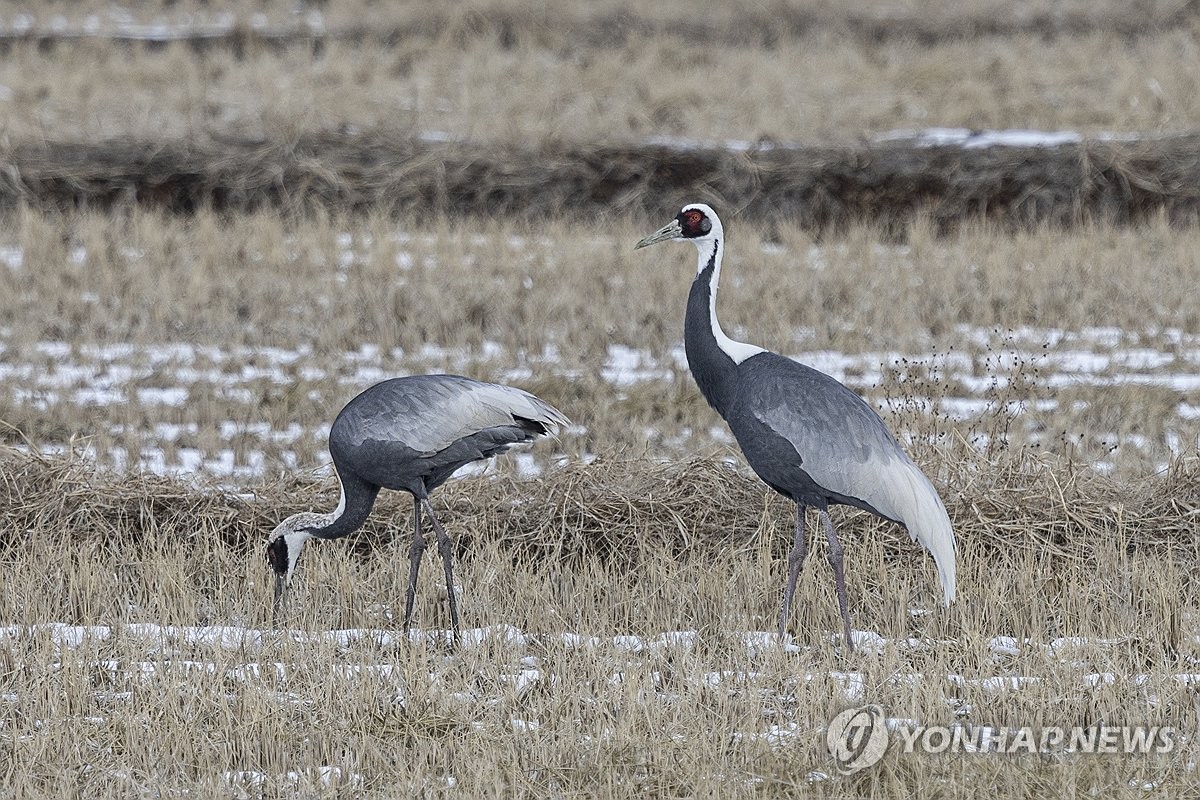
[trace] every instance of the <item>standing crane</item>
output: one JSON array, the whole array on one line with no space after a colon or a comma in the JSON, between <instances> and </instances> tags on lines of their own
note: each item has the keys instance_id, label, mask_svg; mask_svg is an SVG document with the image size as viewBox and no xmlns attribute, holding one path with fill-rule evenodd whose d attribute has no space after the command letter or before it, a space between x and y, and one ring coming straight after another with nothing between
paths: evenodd
<instances>
[{"instance_id":1,"label":"standing crane","mask_svg":"<svg viewBox=\"0 0 1200 800\"><path fill-rule=\"evenodd\" d=\"M929 480L902 449L877 413L860 397L833 378L807 366L754 345L732 340L723 332L716 314L716 298L724 249L723 226L712 208L703 204L688 205L668 224L635 244L637 249L665 241L691 241L698 250L697 274L690 291L685 314L685 351L691 372L706 400L727 422L751 467L767 485L797 503L796 524L779 618L779 634L783 637L801 566L806 558L805 513L808 506L817 508L828 542L828 559L835 578L838 603L848 647L853 649L846 595L842 548L827 511L830 505L846 503L902 525L933 555L947 606L955 599L955 539L946 508Z\"/></svg>"},{"instance_id":2,"label":"standing crane","mask_svg":"<svg viewBox=\"0 0 1200 800\"><path fill-rule=\"evenodd\" d=\"M560 411L531 394L509 386L486 383L455 375L423 375L390 379L370 387L350 401L337 416L329 433L329 448L342 493L335 511L324 514L304 512L286 518L268 537L266 557L275 574L274 608L276 616L307 539L338 539L353 532L363 525L381 488L406 491L413 496L413 538L409 553L409 577L405 602L405 630L410 628L420 561L426 545L421 529L422 505L435 532L444 568L453 635L457 637L459 624L452 570L452 545L427 496L463 465L503 453L512 445L553 433L569 421Z\"/></svg>"}]
</instances>

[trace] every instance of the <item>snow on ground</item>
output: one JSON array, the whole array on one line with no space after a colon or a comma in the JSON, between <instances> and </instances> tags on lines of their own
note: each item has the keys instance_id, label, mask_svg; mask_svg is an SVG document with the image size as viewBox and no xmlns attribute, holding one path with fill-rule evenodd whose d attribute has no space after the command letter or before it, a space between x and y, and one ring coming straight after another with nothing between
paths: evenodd
<instances>
[{"instance_id":1,"label":"snow on ground","mask_svg":"<svg viewBox=\"0 0 1200 800\"><path fill-rule=\"evenodd\" d=\"M519 386L541 376L604 380L619 399L650 383L691 382L682 344L663 354L612 342L602 365L581 367L549 344L540 352L510 352L498 342L485 341L475 348L448 348L428 343L410 351L367 344L338 355L316 357L311 347L221 347L186 342L82 344L56 340L17 345L10 330L0 329L0 404L87 421L86 431L116 442L99 449L87 441L73 445L109 468L180 476L197 475L235 482L258 479L272 469L328 464L325 448L328 420L312 426L264 421L263 397L294 387L323 404L331 402L314 384L332 382L345 388L344 397L393 375L446 371L488 375ZM1086 432L1096 449L1131 448L1161 466L1169 454L1183 455L1196 449L1200 414L1200 335L1174 330L1131 332L1106 326L1073 331L1050 328L995 329L960 325L953 336L963 346L944 353L877 351L846 353L819 348L816 332L799 328L785 353L845 383L886 414L919 412L967 423L997 414L1011 418L1031 443L1048 435L1047 416L1087 418ZM1124 388L1178 395L1159 431L1133 434L1104 429L1119 423L1120 409L1090 408L1105 392ZM726 429L719 425L695 429L645 429L645 438L668 451L732 441ZM374 243L370 234L341 232L328 265L342 274L363 261ZM912 133L931 144L954 140L966 146L1040 141L1023 131L986 139L972 132L939 130ZM1022 400L1001 397L1016 377L1026 379L1035 368L1037 386L1053 395ZM189 420L191 405L228 407L230 418L203 427ZM16 271L26 268L23 250L0 240L0 267ZM545 458L524 454L514 462L522 475L533 476L546 466ZM145 431L130 425L122 407L136 408L153 421ZM586 413L568 409L576 423L563 438L587 435ZM812 269L822 269L826 252L815 245L804 256ZM517 253L544 242L512 236L508 244ZM388 239L403 248L415 235L396 230ZM395 255L401 271L417 257L402 249ZM41 450L66 449L66 441L36 441ZM880 244L881 254L904 256L906 248ZM1097 469L1112 469L1116 457L1096 461ZM476 465L462 474L475 474L493 467ZM1059 132L1044 139L1048 145L1067 136ZM125 257L135 261L144 256L132 249ZM321 257L295 251L289 258ZM986 447L988 436L981 434L974 443ZM72 257L87 260L82 246Z\"/></svg>"},{"instance_id":2,"label":"snow on ground","mask_svg":"<svg viewBox=\"0 0 1200 800\"><path fill-rule=\"evenodd\" d=\"M1088 139L1103 141L1135 141L1157 138L1141 133L1103 132L1087 136L1073 130L1045 131L1029 129L982 130L957 128L932 127L934 128L889 131L873 136L873 142L909 144L915 147L958 147L964 149L976 149L1000 147L1027 148L1034 147L1049 148L1082 143ZM662 147L679 151L708 150L716 149L737 152L802 149L807 145L797 141L783 142L771 140L709 140L663 135L643 138L639 144Z\"/></svg>"},{"instance_id":3,"label":"snow on ground","mask_svg":"<svg viewBox=\"0 0 1200 800\"><path fill-rule=\"evenodd\" d=\"M239 657L272 651L283 645L331 646L340 652L374 649L385 655L404 644L448 645L451 632L439 629L400 631L357 629L318 631L249 628L238 626L182 626L139 623L82 626L57 623L0 626L0 647L14 653L39 643L48 644L61 658L74 651L96 652L118 640L144 654L145 660L98 659L90 666L127 679L147 679L166 670L201 676L220 676L234 681L265 680L290 681L294 667L280 662L204 660L184 653L219 651ZM511 652L556 650L660 656L696 651L701 641L697 631L670 631L651 637L631 635L601 636L572 633L528 635L510 624L461 630L456 646L458 653L500 646ZM934 680L946 683L948 697L957 693L952 689L977 688L988 694L1020 692L1041 682L1042 677L1010 674L970 678L952 673L941 676L897 672L888 680L911 688ZM750 631L728 635L729 640L740 641L750 659L758 659L772 651L809 660L816 648L794 644L790 636L781 638L773 632ZM951 643L932 640L890 639L870 630L852 632L857 650L881 654L890 648L900 652L930 649ZM797 683L829 678L841 685L847 702L866 701L864 677L860 672L815 672L799 669L792 676ZM1076 651L1106 652L1127 642L1075 637L1039 646L1049 655L1066 659ZM704 671L690 675L690 681L707 686L746 684L767 676L753 671L732 670ZM518 669L501 680L521 692L548 677L539 670L539 656L528 654L520 656ZM335 663L330 663L331 672L348 677L363 674L399 679L399 670L391 663ZM1152 678L1144 674L1119 677L1112 672L1080 673L1080 685L1089 688L1121 682L1144 687ZM1013 661L1022 651L1011 637L996 637L987 644L999 663ZM1169 676L1181 684L1200 684L1200 673L1182 673ZM840 645L841 634L827 634L829 644ZM1065 643L1070 646L1068 653L1058 653ZM615 673L612 680L625 680Z\"/></svg>"},{"instance_id":4,"label":"snow on ground","mask_svg":"<svg viewBox=\"0 0 1200 800\"><path fill-rule=\"evenodd\" d=\"M569 379L577 374L552 346L539 353L511 353L494 341L471 350L424 345L416 353L367 345L314 365L311 349L237 346L226 349L180 341L155 344L77 345L59 341L40 342L16 355L0 330L0 398L41 411L70 408L85 418L102 419L89 408L120 406L185 410L197 398L216 398L246 411L208 431L189 421L161 423L142 433L147 444L137 453L118 446L93 455L115 468L179 475L200 473L223 479L254 479L279 462L294 469L297 447L323 454L328 422L310 428L291 421L279 428L250 418L265 386L283 387L332 377L348 393L397 374L448 370L467 373L493 362L500 379L520 385L535 375L556 374ZM809 332L799 331L791 356L830 375L868 397L883 413L909 407L966 422L997 410L1013 416L1086 411L1086 401L1054 397L1002 402L996 398L1023 364L1037 366L1039 385L1059 391L1068 388L1155 387L1180 393L1173 411L1177 426L1166 425L1162 443L1128 435L1119 444L1134 447L1164 446L1177 454L1197 447L1188 423L1200 418L1200 335L1162 330L1151 341L1109 327L1083 330L1025 329L1007 332L1003 349L996 349L997 331L963 327L956 332L961 341L992 345L973 355L962 350L938 355L885 351L847 353L803 348ZM691 381L681 344L663 357L621 344L611 344L599 374L618 396L643 383ZM684 431L666 444L691 447L699 440L728 441L728 433L718 426L715 430ZM906 371L923 379L906 385L899 398L882 399L880 385ZM526 454L516 462L522 475L537 475L542 464ZM133 435L125 423L112 421L106 431L114 437ZM566 436L586 433L586 417L579 420ZM464 475L487 470L487 465L466 469ZM38 443L50 453L54 443Z\"/></svg>"},{"instance_id":5,"label":"snow on ground","mask_svg":"<svg viewBox=\"0 0 1200 800\"><path fill-rule=\"evenodd\" d=\"M257 35L269 38L305 33L318 35L325 33L325 19L319 10L312 10L302 15L296 14L289 25L271 25L265 15L260 13L237 15L228 11L219 11L208 14L190 14L185 17L177 16L171 19L160 17L149 23L136 22L128 9L113 7L103 14L89 14L81 21L69 19L61 13L39 19L26 11L0 17L0 34L35 37L51 35L61 38L113 38L152 42L166 42L197 38L214 38L227 36L243 28L249 28Z\"/></svg>"},{"instance_id":6,"label":"snow on ground","mask_svg":"<svg viewBox=\"0 0 1200 800\"><path fill-rule=\"evenodd\" d=\"M393 631L376 629L309 631L221 626L179 626L142 623L85 626L47 623L0 627L0 646L13 664L49 657L54 670L77 666L102 679L95 700L108 709L132 700L135 690L161 680L241 685L273 695L280 704L297 703L297 687L333 679L376 682L387 686L393 702L402 707L414 696L425 709L432 703L449 709L502 708L534 689L563 684L547 663L560 663L552 653L585 652L606 665L600 671L609 675L593 691L617 691L629 680L639 681L639 702L673 702L688 688L759 698L764 709L761 718L730 734L735 739L759 739L772 746L783 746L812 731L793 720L797 688L816 682L832 687L846 705L871 702L884 691L878 674L810 668L820 650L841 645L840 635L828 634L827 641L803 646L769 632L749 631L722 637L743 647L745 660L732 653L742 669L714 669L712 665L673 668L669 675L654 670L658 658L683 666L682 656L705 652L698 631L670 631L654 636L600 636L567 632L530 635L507 623L462 631L455 648L443 650L446 665L467 653L486 652L499 668L482 681L456 681L440 668L422 674L397 664L405 646L444 648L450 640L448 630ZM972 676L896 671L886 678L887 691L940 691L952 719L977 727L978 713L967 700L1018 699L1024 693L1037 693L1048 678L1011 671L1024 652L1034 647L1074 672L1079 693L1110 687L1136 695L1148 709L1161 705L1154 687L1171 683L1200 688L1200 673L1123 675L1091 671L1075 658L1082 652L1099 659L1128 641L1071 637L1041 645L998 636L985 644L997 663L998 674ZM925 651L954 643L917 639L889 639L873 631L852 631L857 649L872 653ZM315 676L313 663L293 664L277 660L291 646L328 652L328 672ZM534 734L543 723L526 712L508 721L512 731ZM0 707L23 703L20 685L0 697ZM915 729L922 723L909 719L889 719L890 729ZM229 780L252 783L261 778L248 773L230 773ZM345 782L354 776L338 774L329 777ZM133 657L113 658L113 652L133 653ZM779 657L787 662L780 680Z\"/></svg>"}]
</instances>

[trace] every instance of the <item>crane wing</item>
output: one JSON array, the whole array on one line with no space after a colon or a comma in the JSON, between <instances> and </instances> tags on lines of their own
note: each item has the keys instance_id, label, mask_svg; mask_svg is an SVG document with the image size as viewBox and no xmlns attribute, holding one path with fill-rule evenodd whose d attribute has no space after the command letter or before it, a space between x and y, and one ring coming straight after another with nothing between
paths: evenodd
<instances>
[{"instance_id":1,"label":"crane wing","mask_svg":"<svg viewBox=\"0 0 1200 800\"><path fill-rule=\"evenodd\" d=\"M561 412L528 392L512 387L481 382L455 375L427 375L394 379L372 386L349 403L336 423L346 437L348 444L359 445L368 440L396 441L419 453L430 454L444 449L462 438L489 428L534 423L546 432L552 432L569 421Z\"/></svg>"},{"instance_id":2,"label":"crane wing","mask_svg":"<svg viewBox=\"0 0 1200 800\"><path fill-rule=\"evenodd\" d=\"M898 444L877 413L857 395L829 376L797 362L772 354L775 358L767 359L763 355L747 361L743 366L737 405L742 415L749 413L753 418L790 443L800 457L804 470L824 488L848 496L862 499L874 472L890 463L897 453L903 455Z\"/></svg>"},{"instance_id":3,"label":"crane wing","mask_svg":"<svg viewBox=\"0 0 1200 800\"><path fill-rule=\"evenodd\" d=\"M946 508L929 480L903 450L878 414L862 399L830 376L781 356L766 354L744 361L745 375L738 409L791 444L800 467L823 489L861 502L879 514L900 523L935 557L947 605L955 595L955 539Z\"/></svg>"}]
</instances>

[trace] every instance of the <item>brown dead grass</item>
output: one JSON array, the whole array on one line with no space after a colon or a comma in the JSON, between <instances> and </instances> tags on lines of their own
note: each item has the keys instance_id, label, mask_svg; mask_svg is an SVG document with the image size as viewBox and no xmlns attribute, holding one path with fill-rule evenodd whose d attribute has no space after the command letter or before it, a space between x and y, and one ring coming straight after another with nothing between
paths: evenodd
<instances>
[{"instance_id":1,"label":"brown dead grass","mask_svg":"<svg viewBox=\"0 0 1200 800\"><path fill-rule=\"evenodd\" d=\"M445 370L522 385L561 407L584 428L563 438L562 452L684 454L720 440L723 424L702 400L677 355L695 252L680 245L633 253L631 244L670 217L673 207L654 216L593 227L557 222L532 227L476 219L402 226L379 214L362 219L319 215L290 220L265 212L230 218L205 212L184 218L132 209L119 216L26 212L10 217L12 237L0 244L24 255L20 267L0 269L0 314L5 320L0 409L5 441L64 445L77 435L105 454L116 445L135 455L146 447L162 448L172 463L181 449L263 451L268 475L290 464L305 470L325 460L320 426L365 385L391 375ZM796 226L761 231L738 214L725 215L730 243L719 313L731 335L789 354L828 350L872 354L861 367L880 377L844 376L857 389L886 408L895 428L922 437L1006 435L1013 446L1029 444L1112 464L1123 474L1138 474L1167 462L1166 428L1191 452L1200 421L1176 414L1181 403L1200 404L1196 391L1143 381L1113 388L1087 375L1054 390L1038 356L1052 330L1084 331L1100 324L1126 330L1117 348L1144 346L1177 358L1164 369L1188 372L1195 347L1170 343L1171 334L1200 328L1192 293L1198 251L1195 233L1162 223L1126 230L1098 227L1008 234L980 226L939 238L927 224L910 228L905 245L888 244L871 227L859 226L838 240L820 242ZM615 387L602 371L613 346L629 347L655 360L658 378ZM980 398L996 411L964 423L939 422L927 409L904 410L911 398ZM298 425L303 433L284 441L219 433L223 425L246 431L265 425L279 432ZM69 349L66 369L80 371L38 390L64 360L41 347L55 341ZM185 389L183 403L138 402L137 391ZM150 358L154 348L177 343L201 347L187 356ZM88 391L114 383L131 401L96 401ZM102 356L88 348L129 344L134 356ZM1005 391L961 385L966 380L1014 381ZM296 354L275 372L266 347ZM173 440L154 432L163 423L184 428ZM1026 404L1017 420L1001 409L1009 401ZM1044 400L1058 400L1049 412L1033 407ZM967 360L948 372L946 358Z\"/></svg>"},{"instance_id":2,"label":"brown dead grass","mask_svg":"<svg viewBox=\"0 0 1200 800\"><path fill-rule=\"evenodd\" d=\"M487 147L471 143L435 144L378 131L360 135L315 134L294 139L173 141L21 144L5 152L0 182L0 207L107 210L134 204L188 214L202 208L231 214L273 208L287 214L324 210L434 216L609 219L616 213L657 213L674 198L704 199L726 208L732 206L761 223L796 222L819 233L838 233L864 219L886 228L893 238L902 239L915 219L929 219L943 233L971 220L988 220L1012 229L1048 222L1066 226L1090 222L1132 224L1159 215L1179 224L1194 224L1200 211L1200 148L1194 135L1142 142L1092 142L1048 148L933 148L900 142L837 148L767 148L742 153L719 148L676 150L659 146L601 147Z\"/></svg>"},{"instance_id":3,"label":"brown dead grass","mask_svg":"<svg viewBox=\"0 0 1200 800\"><path fill-rule=\"evenodd\" d=\"M204 206L241 211L269 204L289 210L315 204L338 210L363 207L495 215L587 214L649 208L672 194L706 194L764 219L786 217L824 231L866 216L902 229L918 213L928 213L944 227L979 214L1010 224L1140 219L1159 211L1191 223L1196 215L1196 147L1191 139L1046 150L930 151L869 142L886 132L930 127L1072 129L1085 133L1185 134L1200 128L1195 81L1200 54L1190 30L1190 4L1057 4L1053 21L1031 4L980 3L843 7L817 3L774 8L705 6L690 19L665 18L639 34L645 15L617 3L556 8L467 3L437 13L406 7L368 12L326 8L320 13L411 30L411 35L258 48L248 30L260 24L303 24L292 5L264 4L260 20L237 26L235 53L176 44L133 49L90 36L57 43L35 39L11 45L0 65L1 204L27 201L46 207L103 207L133 199L185 211ZM803 143L808 149L733 154L645 149L646 141L664 138L696 142ZM133 20L215 20L228 9L185 5L131 11ZM905 21L949 34L927 42L920 35L846 34L860 23L901 31ZM768 18L781 38L735 43L707 35L720 30L739 38ZM51 28L64 28L90 12L46 10ZM102 9L91 11L97 32L123 19ZM994 29L997 19L1037 32L1009 35ZM1147 27L1142 36L1123 33L1122 21ZM462 143L437 146L419 137L430 134ZM589 25L612 31L609 37L588 36Z\"/></svg>"},{"instance_id":4,"label":"brown dead grass","mask_svg":"<svg viewBox=\"0 0 1200 800\"><path fill-rule=\"evenodd\" d=\"M43 48L35 43L13 45L0 64L0 83L9 91L1 102L0 133L8 141L191 138L208 133L289 138L308 131L345 129L445 132L484 144L573 142L623 144L654 135L719 140L841 143L893 130L932 127L1074 129L1086 134L1109 132L1176 133L1200 128L1194 75L1200 70L1200 50L1186 25L1131 39L1099 31L1049 39L1030 34L932 42L853 40L832 29L764 45L698 43L672 34L630 36L617 46L595 47L571 38L569 25L557 42L539 43L536 25L527 37L518 26L509 47L493 37L403 38L395 42L332 42L322 47L250 48L242 53L196 51L184 44L132 49L103 40L80 40Z\"/></svg>"},{"instance_id":5,"label":"brown dead grass","mask_svg":"<svg viewBox=\"0 0 1200 800\"><path fill-rule=\"evenodd\" d=\"M761 545L769 562L782 560L791 541L792 506L718 453L672 462L615 456L553 469L535 481L504 474L453 481L437 492L435 506L447 527L455 531L460 557L502 558L538 570L604 570L612 580L641 581L639 571L656 558L689 565L747 557ZM75 558L82 552L121 553L134 564L158 556L174 558L187 582L222 584L242 573L216 558L258 556L266 531L295 510L333 505L335 485L285 477L236 492L147 475L114 476L75 454L49 456L3 449L0 506L7 522L0 557L17 563L31 557ZM1034 558L1050 571L1085 569L1118 550L1187 562L1197 558L1194 525L1200 506L1195 460L1178 461L1166 474L1119 485L1079 463L1023 450L997 450L985 457L961 445L921 450L925 470L936 478L952 518L968 575L989 565ZM893 603L886 596L902 585L916 603L932 606L939 596L932 564L901 529L858 510L839 509L834 515L857 551L846 556L850 563L875 560L904 577L884 583L859 570L847 579L860 604ZM342 544L312 544L314 554L342 553L362 569L389 573L409 543L411 497L385 492L364 528ZM266 623L266 565L252 558L246 572L256 588L248 597L239 592L221 601L235 604L224 611L256 625ZM126 619L125 598L118 590L59 610L72 625ZM350 601L348 608L326 602L295 603L308 624L364 626L367 619L309 620L308 615L372 613ZM757 628L769 629L775 593L771 588L752 600ZM178 598L158 597L163 608L144 610L164 624L186 624L169 610ZM652 632L656 626L634 615L604 624ZM989 592L994 583L977 576L961 581L969 595ZM866 619L910 624L874 607ZM813 609L834 629L837 609ZM1068 594L1078 589L1059 576L1053 584ZM326 556L306 553L306 564L320 563ZM1176 619L1163 632L1182 636ZM57 580L69 585L74 578L56 569ZM1170 640L1169 648L1193 647L1195 643Z\"/></svg>"},{"instance_id":6,"label":"brown dead grass","mask_svg":"<svg viewBox=\"0 0 1200 800\"><path fill-rule=\"evenodd\" d=\"M893 638L929 638L932 648L842 655L829 644L836 624L829 574L818 552L803 574L794 626L804 651L747 653L734 631L771 629L791 520L790 510L753 479L706 458L666 465L632 459L572 466L535 482L502 479L451 482L434 502L460 543L460 576L468 625L511 624L535 636L528 644L467 647L450 659L436 646L302 643L286 637L234 652L192 644L155 651L130 634L57 653L46 634L19 635L3 648L4 737L16 764L8 785L26 796L51 796L68 786L103 793L222 791L221 774L255 769L289 795L286 771L300 771L300 794L332 797L340 789L313 785L309 768L335 764L376 792L438 791L453 774L456 794L627 796L630 790L749 797L804 790L813 771L830 771L821 736L827 719L843 706L836 674L861 672L868 697L895 715L931 723L955 721L949 697L974 725L1086 725L1102 720L1172 725L1186 736L1175 754L1159 757L890 756L865 776L809 786L832 796L894 796L936 780L947 796L968 796L986 785L1045 797L1063 784L1122 796L1149 780L1172 792L1193 785L1191 691L1170 676L1192 670L1196 655L1194 595L1196 466L1182 463L1171 474L1122 489L1067 463L1018 456L967 465L955 454L943 453L944 494L959 533L962 595L953 610L912 618L908 609L935 604L933 566L901 532L859 513L838 513L850 567L851 612L857 625ZM127 623L268 625L269 583L258 549L272 521L298 508L321 506L329 488L289 481L257 485L252 500L147 477L116 478L77 460L6 453L0 461L0 510L12 534L0 545L7 575L0 616L9 622L123 625ZM364 627L392 629L406 540L407 501L392 494L355 538L306 551L287 626L299 630ZM622 654L606 638L619 633L648 637L678 630L698 630L698 645ZM942 679L947 673L975 678L1032 674L1042 681L1023 690L995 692ZM428 565L417 606L422 626L436 626L445 612ZM396 677L341 678L331 670L347 664L390 664ZM738 736L791 724L801 732L784 747ZM998 633L1024 640L1020 655L995 661L986 643ZM557 644L563 631L602 637L592 650L580 652ZM515 689L509 676L534 662L545 676L530 689ZM1071 650L1072 666L1046 647L1060 636L1091 637ZM1113 673L1116 686L1086 691L1080 677L1091 670ZM229 677L245 663L265 663L261 680ZM183 672L187 660L216 664L216 676ZM276 660L289 666L286 682L271 678ZM894 678L916 672L925 677L916 687ZM728 684L715 685L703 676L724 670Z\"/></svg>"},{"instance_id":7,"label":"brown dead grass","mask_svg":"<svg viewBox=\"0 0 1200 800\"><path fill-rule=\"evenodd\" d=\"M1 40L35 41L45 46L84 34L137 41L156 38L151 26L163 25L194 32L194 46L243 48L263 44L286 46L339 39L395 41L406 38L427 38L452 42L489 38L507 46L529 39L545 46L561 46L565 40L596 46L614 46L634 35L667 34L691 41L725 45L770 44L829 31L874 42L890 39L908 39L926 43L949 39L995 35L1034 34L1050 38L1097 30L1132 37L1188 24L1194 13L1188 4L1169 0L1131 4L1110 0L1057 2L1051 11L1035 0L973 0L969 2L888 0L884 2L804 0L772 4L699 0L689 5L687 14L662 14L619 0L554 4L468 0L445 7L408 6L360 0L300 9L290 2L258 2L250 12L243 4L221 1L144 3L116 10L104 2L48 2L20 11L0 33ZM175 29L161 39L180 35Z\"/></svg>"},{"instance_id":8,"label":"brown dead grass","mask_svg":"<svg viewBox=\"0 0 1200 800\"><path fill-rule=\"evenodd\" d=\"M695 264L694 248L669 244L634 253L632 244L676 214L674 202L651 216L589 224L558 221L535 225L476 218L425 223L396 221L382 215L282 218L270 211L234 217L205 213L185 218L134 209L119 215L24 212L9 217L0 243L24 253L20 267L0 270L0 311L16 344L50 340L87 343L187 341L218 346L312 347L317 356L356 350L364 344L415 351L424 345L477 349L487 340L533 358L553 344L564 367L593 366L611 342L643 350L664 361L681 340L683 308ZM905 245L889 244L872 226L857 225L842 238L822 241L796 225L765 229L733 210L720 208L729 242L718 313L731 333L785 352L796 349L941 351L964 346L957 325L1004 330L1028 326L1076 331L1102 324L1151 338L1165 329L1200 330L1190 290L1199 267L1197 233L1159 222L1132 230L1097 226L1065 231L1050 228L1014 233L973 225L954 236L937 237L929 224L911 227Z\"/></svg>"},{"instance_id":9,"label":"brown dead grass","mask_svg":"<svg viewBox=\"0 0 1200 800\"><path fill-rule=\"evenodd\" d=\"M1094 220L1069 231L970 224L943 236L937 218L906 220L903 244L852 218L818 240L790 214L772 225L750 208L720 204L730 236L721 312L729 333L785 352L967 353L975 378L1006 378L989 395L998 408L963 427L936 415L938 401L959 391L938 377L937 358L886 365L878 385L863 390L891 404L890 420L944 494L960 537L959 602L942 612L931 562L896 526L840 509L855 627L879 631L889 642L880 653L843 654L832 645L839 622L819 542L802 578L792 629L804 648L750 653L738 632L773 628L792 511L747 472L708 429L719 423L670 356L679 339L693 253L678 248L632 254L630 246L693 197L643 190L635 214L531 224L494 219L491 181L475 214L385 215L381 203L367 214L321 205L297 217L274 209L220 216L199 205L188 218L118 202L110 213L21 207L5 215L0 254L0 417L6 443L69 447L66 457L0 451L0 622L18 627L0 643L0 774L12 795L23 796L1179 796L1195 789L1197 667L1195 458L1166 460L1160 442L1137 452L1080 437L1163 435L1162 418L1184 401L1200 405L1194 391L1131 386L1066 388L1057 412L1003 410L1055 396L1034 361L1006 365L1004 327L1123 329L1158 352L1199 328L1193 296L1199 246L1165 214L1119 230ZM281 47L248 36L230 49L24 42L0 60L0 134L7 152L43 141L195 141L197 154L220 136L300 143L315 130L438 131L481 143L478 169L496 171L499 153L626 143L651 135L843 143L894 127L1073 127L1143 133L1196 129L1195 37L1160 25L1188 7L1059 5L1087 25L1015 34L984 30L931 38L844 36L866 5L795 7L833 21L789 39L713 47L745 7L693 4L705 25L681 34L563 42L577 14L620 14L625 6L593 5L542 33L493 26L492 5L463 4L430 35ZM435 505L458 541L464 617L469 625L514 624L530 636L447 653L438 646L366 638L338 646L321 633L348 627L394 630L406 546L407 498L389 493L363 531L346 542L310 546L285 624L256 645L227 650L169 637L149 643L121 625L162 624L268 627L269 577L261 560L262 537L281 517L302 509L331 507L334 487L305 478L323 444L313 431L377 370L378 376L450 368L480 377L512 379L558 404L586 429L539 447L543 463L567 454L566 464L518 479L512 459L435 494ZM1184 735L1169 757L906 757L893 750L876 770L850 780L813 779L830 771L822 734L829 717L851 702L841 691L848 672L894 717L981 725L1169 724ZM197 481L111 473L77 455L90 444L99 453L149 444L206 451L230 445L222 426L239 431L235 448L264 447L267 472L237 491ZM183 369L218 374L191 380L183 405L77 403L70 392L110 382L169 389ZM982 3L882 7L929 28L1011 13L1016 24L1041 12ZM616 389L600 373L612 343L643 349L668 365L669 377ZM191 363L84 357L96 344L208 344ZM61 342L86 365L57 396L28 389L62 361L38 343ZM56 622L115 626L114 637L62 651L47 630L24 627ZM697 644L627 653L611 637L697 630ZM434 566L425 565L416 614L425 629L447 616ZM1103 177L1120 195L1172 190L1124 163ZM304 349L282 378L240 376L244 367L269 363L261 348ZM254 424L303 430L285 470L281 446L251 439ZM342 176L311 158L301 165L309 187L336 184ZM980 678L1038 677L1022 690L992 690ZM336 666L383 665L395 671L349 679ZM782 747L762 739L772 725L794 726L795 737ZM342 767L338 786L320 786L311 770ZM600 637L593 649L568 648L564 632ZM993 338L962 341L962 329L996 326ZM1192 453L1197 421L1173 421ZM542 676L519 689L513 677L534 663ZM989 642L1013 636L1017 655L998 655ZM154 427L170 423L185 432L163 445ZM188 3L144 14L209 13ZM928 168L894 202L913 202ZM363 16L363 6L330 6L331 15ZM1113 478L1084 466L1108 458Z\"/></svg>"}]
</instances>

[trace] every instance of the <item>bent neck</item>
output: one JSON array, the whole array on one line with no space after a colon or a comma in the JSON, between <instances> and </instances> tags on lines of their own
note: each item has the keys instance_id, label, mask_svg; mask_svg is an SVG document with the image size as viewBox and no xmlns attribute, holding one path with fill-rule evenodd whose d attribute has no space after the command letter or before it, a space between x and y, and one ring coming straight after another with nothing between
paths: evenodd
<instances>
[{"instance_id":1,"label":"bent neck","mask_svg":"<svg viewBox=\"0 0 1200 800\"><path fill-rule=\"evenodd\" d=\"M764 352L763 348L730 339L723 331L716 314L716 301L723 251L723 240L719 238L696 245L699 251L697 273L689 294L685 318L685 350L691 372L706 400L723 416L734 384L733 379L739 363L756 354Z\"/></svg>"},{"instance_id":2,"label":"bent neck","mask_svg":"<svg viewBox=\"0 0 1200 800\"><path fill-rule=\"evenodd\" d=\"M334 539L343 537L357 530L365 521L381 488L349 475L343 476L339 471L337 475L341 488L341 496L338 507L332 514L326 515L328 520L324 525L311 527L307 532L313 537L325 539Z\"/></svg>"}]
</instances>

